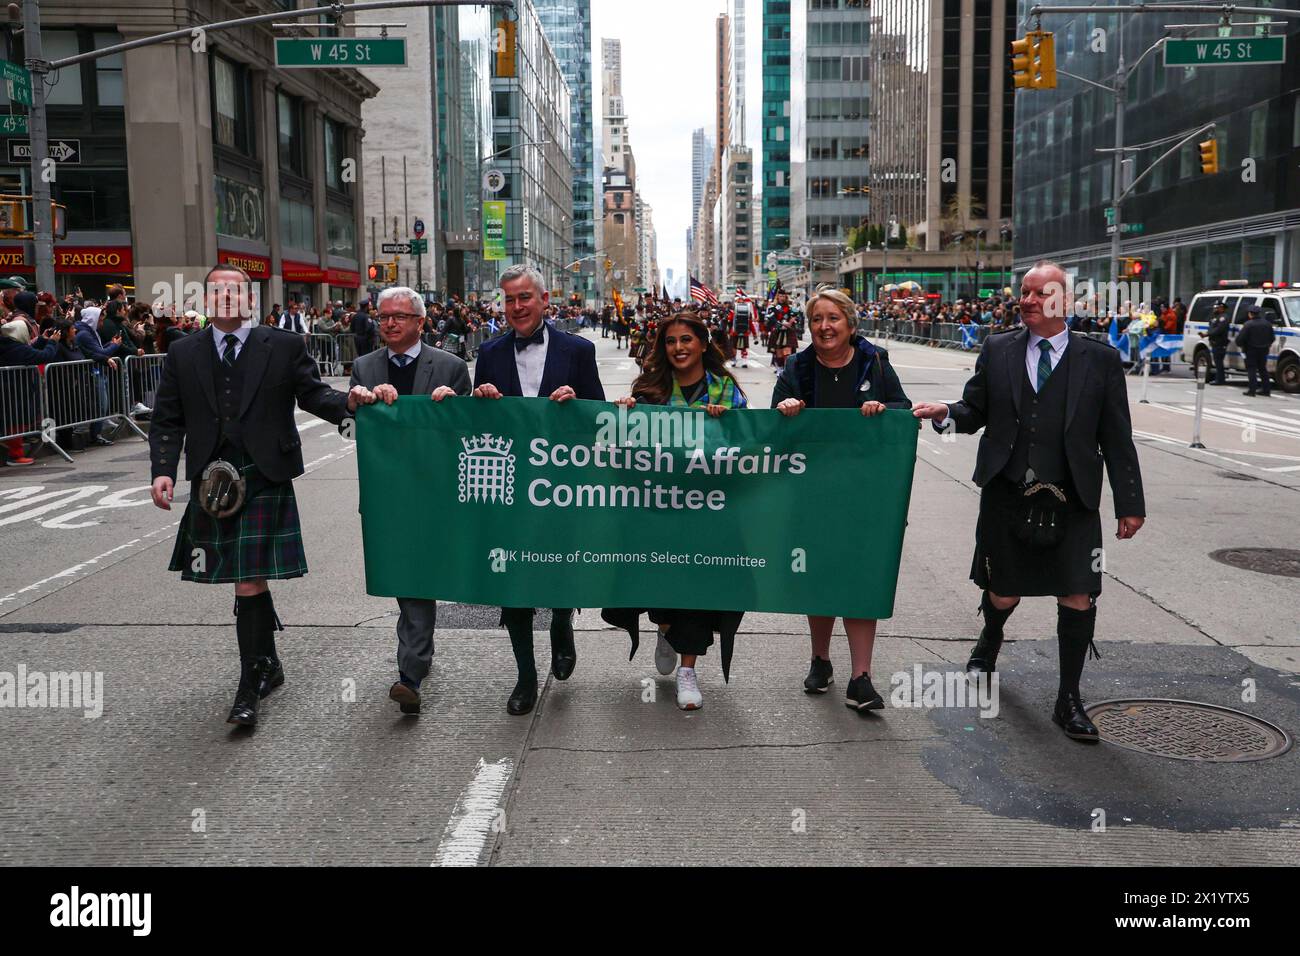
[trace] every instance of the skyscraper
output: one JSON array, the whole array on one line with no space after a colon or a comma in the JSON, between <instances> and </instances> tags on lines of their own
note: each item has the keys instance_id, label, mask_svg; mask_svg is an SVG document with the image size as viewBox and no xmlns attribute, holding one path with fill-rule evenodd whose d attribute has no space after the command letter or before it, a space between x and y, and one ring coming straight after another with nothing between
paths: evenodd
<instances>
[{"instance_id":1,"label":"skyscraper","mask_svg":"<svg viewBox=\"0 0 1300 956\"><path fill-rule=\"evenodd\" d=\"M790 220L790 69L791 59L790 36L790 10L792 0L763 0L762 71L763 75L762 114L763 221L762 250L781 252L788 248L791 239Z\"/></svg>"},{"instance_id":2,"label":"skyscraper","mask_svg":"<svg viewBox=\"0 0 1300 956\"><path fill-rule=\"evenodd\" d=\"M730 39L731 64L730 71L731 145L742 146L746 145L745 119L746 107L746 94L745 90L746 76L745 0L733 0L733 8L730 19L731 34Z\"/></svg>"},{"instance_id":3,"label":"skyscraper","mask_svg":"<svg viewBox=\"0 0 1300 956\"><path fill-rule=\"evenodd\" d=\"M570 91L571 114L570 133L574 176L573 185L573 237L572 260L579 260L589 257L575 277L578 290L587 298L594 293L596 241L595 228L595 192L596 172L594 155L594 140L590 0L533 0L545 33L559 61Z\"/></svg>"}]
</instances>

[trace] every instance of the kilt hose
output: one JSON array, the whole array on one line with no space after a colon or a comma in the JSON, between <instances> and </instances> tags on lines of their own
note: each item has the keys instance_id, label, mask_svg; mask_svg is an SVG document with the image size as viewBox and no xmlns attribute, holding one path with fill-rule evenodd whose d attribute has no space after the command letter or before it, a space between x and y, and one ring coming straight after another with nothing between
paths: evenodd
<instances>
[{"instance_id":1,"label":"kilt hose","mask_svg":"<svg viewBox=\"0 0 1300 956\"><path fill-rule=\"evenodd\" d=\"M1100 513L1080 506L1071 488L1069 493L1072 505L1066 516L1066 531L1061 545L1050 549L1036 548L1019 540L1014 529L1020 515L1018 510L1019 492L1016 485L998 475L982 490L976 534L976 543L970 577L981 588L1006 597L1059 596L1078 594L1100 595L1102 587L1101 560L1102 537Z\"/></svg>"},{"instance_id":2,"label":"kilt hose","mask_svg":"<svg viewBox=\"0 0 1300 956\"><path fill-rule=\"evenodd\" d=\"M307 574L307 567L296 500L291 482L268 485L255 494L235 516L216 520L197 504L198 481L191 484L191 497L179 527L169 569L180 572L183 580L204 583L234 583L267 579L289 579ZM196 571L196 549L203 553L202 563Z\"/></svg>"}]
</instances>

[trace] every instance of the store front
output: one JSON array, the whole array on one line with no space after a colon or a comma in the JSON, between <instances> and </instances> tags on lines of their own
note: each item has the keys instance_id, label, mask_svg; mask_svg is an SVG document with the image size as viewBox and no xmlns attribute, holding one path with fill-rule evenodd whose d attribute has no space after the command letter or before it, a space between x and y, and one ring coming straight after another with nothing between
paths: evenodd
<instances>
[{"instance_id":1,"label":"store front","mask_svg":"<svg viewBox=\"0 0 1300 956\"><path fill-rule=\"evenodd\" d=\"M321 300L320 287L327 279L327 271L317 264L304 263L287 260L281 260L281 274L283 281L285 305L291 301L297 301L304 310L313 306L320 307L324 304Z\"/></svg>"},{"instance_id":2,"label":"store front","mask_svg":"<svg viewBox=\"0 0 1300 956\"><path fill-rule=\"evenodd\" d=\"M135 296L132 251L130 246L73 246L55 245L55 261L56 295L80 292L83 296L103 301L108 285L118 284L126 288L129 296ZM0 246L0 275L18 275L30 280L34 278L35 270L27 244Z\"/></svg>"},{"instance_id":3,"label":"store front","mask_svg":"<svg viewBox=\"0 0 1300 956\"><path fill-rule=\"evenodd\" d=\"M356 271L330 268L326 272L329 301L333 302L340 301L347 305L355 306L360 295L361 277L360 273Z\"/></svg>"}]
</instances>

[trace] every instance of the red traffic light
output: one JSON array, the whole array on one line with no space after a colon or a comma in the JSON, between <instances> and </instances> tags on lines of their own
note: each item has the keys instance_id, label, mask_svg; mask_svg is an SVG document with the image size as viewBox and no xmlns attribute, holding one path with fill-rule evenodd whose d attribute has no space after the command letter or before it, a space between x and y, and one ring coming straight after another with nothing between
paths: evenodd
<instances>
[{"instance_id":1,"label":"red traffic light","mask_svg":"<svg viewBox=\"0 0 1300 956\"><path fill-rule=\"evenodd\" d=\"M378 281L381 277L382 272L380 264L370 264L367 271L368 279L372 282Z\"/></svg>"}]
</instances>

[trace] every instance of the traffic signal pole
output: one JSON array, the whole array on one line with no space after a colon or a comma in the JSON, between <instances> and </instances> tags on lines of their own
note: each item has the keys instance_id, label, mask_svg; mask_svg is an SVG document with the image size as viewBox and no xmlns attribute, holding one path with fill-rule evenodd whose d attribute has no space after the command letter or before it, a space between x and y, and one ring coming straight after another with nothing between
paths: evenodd
<instances>
[{"instance_id":1,"label":"traffic signal pole","mask_svg":"<svg viewBox=\"0 0 1300 956\"><path fill-rule=\"evenodd\" d=\"M345 13L369 10L427 7L487 6L515 8L515 0L367 0L351 3L338 2L296 10L285 10L204 24L132 40L53 61L44 60L41 36L39 0L22 0L25 65L32 75L32 103L28 120L30 137L33 217L32 227L35 262L35 277L39 290L53 291L55 287L53 252L53 217L49 169L57 170L57 166L48 166L48 129L46 111L45 76L63 68L159 43L177 40L189 41L202 34L257 24L331 15L339 22Z\"/></svg>"}]
</instances>

